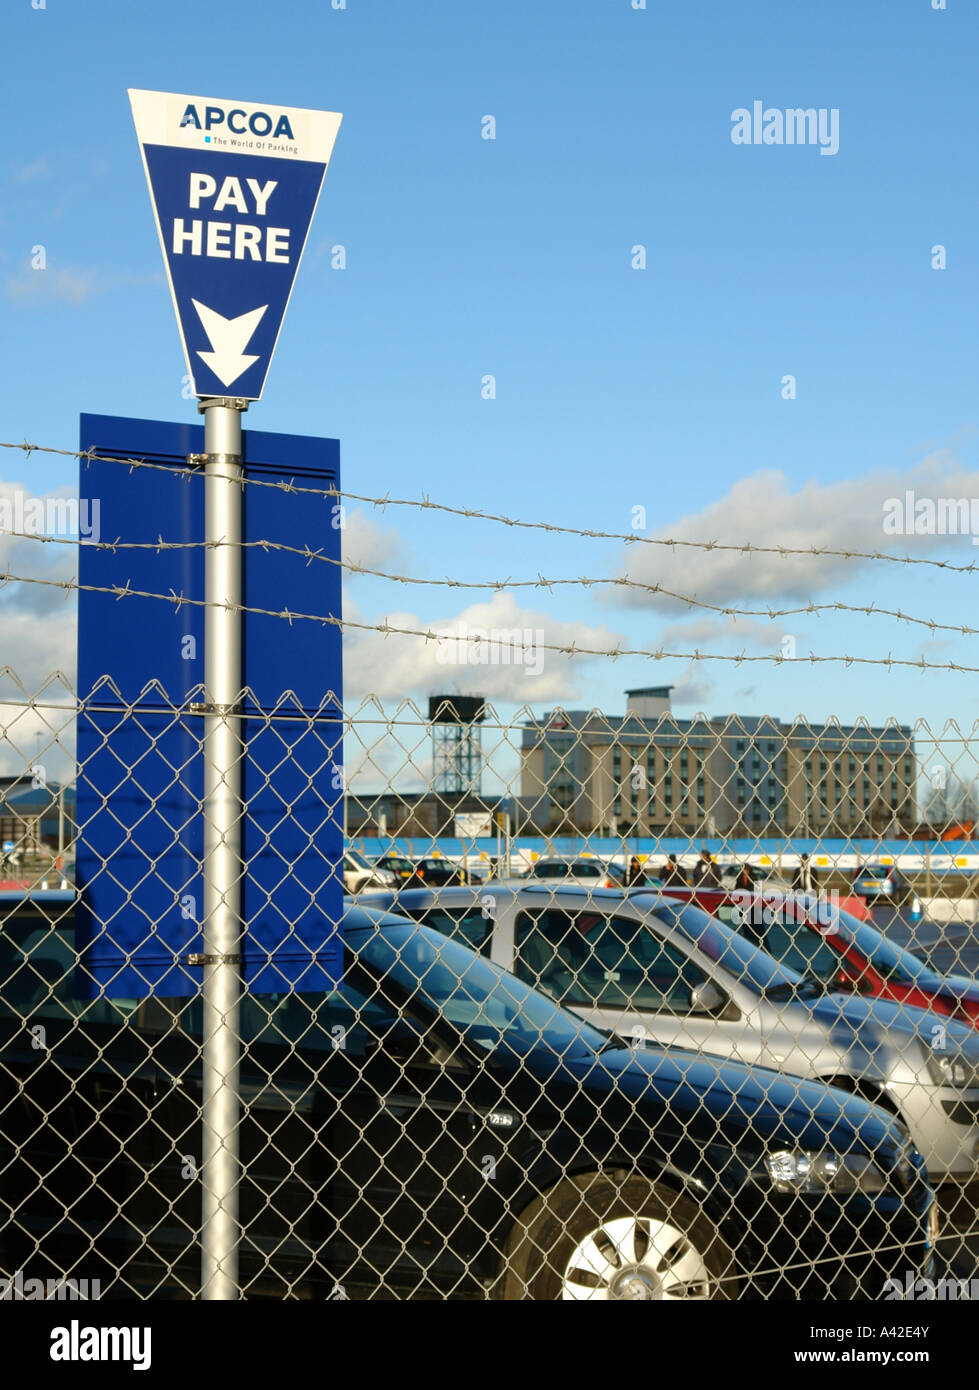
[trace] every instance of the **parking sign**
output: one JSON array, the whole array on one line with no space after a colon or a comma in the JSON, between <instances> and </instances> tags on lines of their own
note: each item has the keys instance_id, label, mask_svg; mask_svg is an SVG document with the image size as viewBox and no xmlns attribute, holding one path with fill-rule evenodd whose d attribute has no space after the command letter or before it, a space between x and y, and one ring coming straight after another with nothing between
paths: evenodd
<instances>
[{"instance_id":1,"label":"parking sign","mask_svg":"<svg viewBox=\"0 0 979 1390\"><path fill-rule=\"evenodd\" d=\"M195 394L207 398L232 394L246 400L260 399L341 120L337 113L131 89L130 100L188 370Z\"/></svg>"}]
</instances>

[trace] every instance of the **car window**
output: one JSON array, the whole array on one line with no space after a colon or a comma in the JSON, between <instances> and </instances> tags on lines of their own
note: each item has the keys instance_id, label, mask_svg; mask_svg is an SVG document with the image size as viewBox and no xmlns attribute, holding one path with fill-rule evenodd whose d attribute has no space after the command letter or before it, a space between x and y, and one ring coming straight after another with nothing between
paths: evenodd
<instances>
[{"instance_id":1,"label":"car window","mask_svg":"<svg viewBox=\"0 0 979 1390\"><path fill-rule=\"evenodd\" d=\"M491 947L492 918L478 905L456 908L437 906L406 906L399 904L398 911L447 936L462 940L473 949L488 955Z\"/></svg>"},{"instance_id":2,"label":"car window","mask_svg":"<svg viewBox=\"0 0 979 1390\"><path fill-rule=\"evenodd\" d=\"M79 997L76 988L76 958L73 927L60 924L57 928L38 924L36 919L25 922L7 919L0 935L0 978L5 981L0 1011L27 1019L76 1019L89 1024L121 1025L139 1004L138 1000L125 998L88 1000Z\"/></svg>"},{"instance_id":3,"label":"car window","mask_svg":"<svg viewBox=\"0 0 979 1390\"><path fill-rule=\"evenodd\" d=\"M705 983L706 977L683 953L663 940L642 923L628 918L550 909L519 914L516 927L516 975L566 1004L650 1011L689 1012L692 987Z\"/></svg>"},{"instance_id":4,"label":"car window","mask_svg":"<svg viewBox=\"0 0 979 1390\"><path fill-rule=\"evenodd\" d=\"M53 928L8 920L0 937L0 976L5 982L0 1011L30 1020L73 1019L84 1025L122 1026L129 1019L138 1032L202 1038L203 1007L200 996L182 997L123 998L86 1000L76 994L74 934L72 927ZM368 1038L397 1018L397 1011L377 995L368 1000L346 981L338 991L241 996L239 1031L244 1042L329 1052L340 1047L355 1056L363 1056Z\"/></svg>"},{"instance_id":5,"label":"car window","mask_svg":"<svg viewBox=\"0 0 979 1390\"><path fill-rule=\"evenodd\" d=\"M429 1011L464 1034L472 1044L490 1053L498 1049L525 1057L542 1048L553 1061L553 1056L587 1057L608 1043L608 1035L595 1029L457 941L448 941L423 926L392 924L379 931L353 934L359 958L382 979L386 978Z\"/></svg>"},{"instance_id":6,"label":"car window","mask_svg":"<svg viewBox=\"0 0 979 1390\"><path fill-rule=\"evenodd\" d=\"M829 981L839 973L841 962L838 954L819 932L807 924L784 919L786 915L780 913L764 930L763 948L777 961L804 975L814 975Z\"/></svg>"},{"instance_id":7,"label":"car window","mask_svg":"<svg viewBox=\"0 0 979 1390\"><path fill-rule=\"evenodd\" d=\"M240 1004L239 1033L245 1044L277 1047L303 1055L309 1052L322 1053L341 1050L352 1057L365 1057L369 1041L389 1027L399 1017L397 1009L377 993L369 997L347 980L335 990L255 995L243 993ZM198 1040L202 1035L202 1004L199 996L192 998L154 998L143 1001L137 1020L142 1031L164 1034L173 1030Z\"/></svg>"},{"instance_id":8,"label":"car window","mask_svg":"<svg viewBox=\"0 0 979 1390\"><path fill-rule=\"evenodd\" d=\"M655 900L649 916L660 920L670 929L677 929L709 959L734 975L737 980L757 994L763 995L772 990L792 989L801 981L801 975L783 963L777 961L745 933L757 930L754 925L741 923L736 929L697 907L665 898Z\"/></svg>"}]
</instances>

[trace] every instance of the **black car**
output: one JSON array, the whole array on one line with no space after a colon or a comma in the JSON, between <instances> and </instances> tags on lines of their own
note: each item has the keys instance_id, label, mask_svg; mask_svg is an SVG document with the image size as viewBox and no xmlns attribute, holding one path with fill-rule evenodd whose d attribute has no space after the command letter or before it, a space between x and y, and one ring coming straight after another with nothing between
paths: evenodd
<instances>
[{"instance_id":1,"label":"black car","mask_svg":"<svg viewBox=\"0 0 979 1390\"><path fill-rule=\"evenodd\" d=\"M468 881L465 869L442 857L423 857L415 860L395 854L386 854L377 860L377 867L387 869L395 874L399 887L410 887L427 886L436 887L461 885Z\"/></svg>"},{"instance_id":2,"label":"black car","mask_svg":"<svg viewBox=\"0 0 979 1390\"><path fill-rule=\"evenodd\" d=\"M247 996L242 1000L241 1280L244 1296L536 1298L876 1297L889 1276L931 1272L931 1188L900 1123L878 1107L822 1085L679 1050L633 1049L588 1025L460 943L406 919L347 907L344 984L332 993ZM0 1163L0 1269L101 1280L103 1296L193 1296L199 1282L200 1000L75 1002L70 992L74 954L71 924L18 915L0 931L0 1074L5 1082L0 1121L7 1142Z\"/></svg>"}]
</instances>

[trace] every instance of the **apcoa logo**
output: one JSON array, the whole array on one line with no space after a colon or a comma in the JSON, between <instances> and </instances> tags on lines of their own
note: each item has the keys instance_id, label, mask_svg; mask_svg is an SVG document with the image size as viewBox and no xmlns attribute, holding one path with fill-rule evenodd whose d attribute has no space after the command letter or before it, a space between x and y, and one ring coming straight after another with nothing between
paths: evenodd
<instances>
[{"instance_id":1,"label":"apcoa logo","mask_svg":"<svg viewBox=\"0 0 979 1390\"><path fill-rule=\"evenodd\" d=\"M282 113L276 120L265 111L254 111L249 115L241 108L233 108L227 112L220 106L206 106L203 111L203 122L195 104L187 105L180 123L180 130L190 127L209 132L219 127L224 127L233 134L240 135L250 133L258 137L274 139L282 138L295 139L288 117Z\"/></svg>"}]
</instances>

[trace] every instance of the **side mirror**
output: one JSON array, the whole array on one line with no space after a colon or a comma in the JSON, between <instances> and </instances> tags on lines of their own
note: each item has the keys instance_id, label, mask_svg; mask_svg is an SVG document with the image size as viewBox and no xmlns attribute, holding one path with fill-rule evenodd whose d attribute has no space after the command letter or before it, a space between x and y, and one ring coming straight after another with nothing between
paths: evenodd
<instances>
[{"instance_id":1,"label":"side mirror","mask_svg":"<svg viewBox=\"0 0 979 1390\"><path fill-rule=\"evenodd\" d=\"M704 1014L718 1018L739 1018L738 1009L720 987L712 980L708 979L692 987L690 994L691 1012Z\"/></svg>"}]
</instances>

